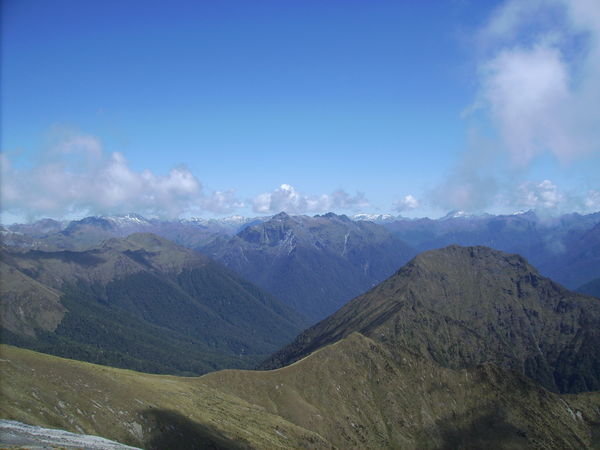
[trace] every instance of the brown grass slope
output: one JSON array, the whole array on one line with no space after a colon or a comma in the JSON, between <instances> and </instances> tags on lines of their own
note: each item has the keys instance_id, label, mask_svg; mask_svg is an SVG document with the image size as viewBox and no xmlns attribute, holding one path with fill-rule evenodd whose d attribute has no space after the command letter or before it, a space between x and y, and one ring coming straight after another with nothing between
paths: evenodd
<instances>
[{"instance_id":1,"label":"brown grass slope","mask_svg":"<svg viewBox=\"0 0 600 450\"><path fill-rule=\"evenodd\" d=\"M600 397L598 393L559 396L544 389L522 375L487 364L470 369L454 370L445 368L401 348L393 355L382 345L355 332L341 341L320 350L290 366L267 372L236 371L228 370L203 376L204 383L239 397L304 428L315 431L340 448L400 448L404 449L475 448L503 449L522 448L594 448L599 445Z\"/></svg>"},{"instance_id":2,"label":"brown grass slope","mask_svg":"<svg viewBox=\"0 0 600 450\"><path fill-rule=\"evenodd\" d=\"M0 417L30 424L101 436L124 443L148 449L239 448L328 448L329 444L319 436L266 411L262 408L211 387L198 378L152 375L69 360L9 346L4 345L0 347L1 388Z\"/></svg>"},{"instance_id":3,"label":"brown grass slope","mask_svg":"<svg viewBox=\"0 0 600 450\"><path fill-rule=\"evenodd\" d=\"M489 448L495 449L534 448L586 449L600 447L600 394L558 395L545 390L521 375L487 364L464 370L447 369L403 349L393 355L380 344L357 333L335 343L290 366L269 372L227 370L195 378L149 375L62 359L6 346L2 347L2 401L0 417L40 425L99 435L122 442L147 448L355 448L452 449Z\"/></svg>"},{"instance_id":4,"label":"brown grass slope","mask_svg":"<svg viewBox=\"0 0 600 450\"><path fill-rule=\"evenodd\" d=\"M482 247L451 247L422 253L380 285L351 301L337 312L300 335L294 342L271 357L261 366L268 369L284 366L324 346L337 341L355 332L359 332L382 344L393 354L399 348L407 348L448 368L473 367L480 363L491 362L527 375L549 389L558 392L576 392L600 390L600 301L595 298L571 292L541 275L521 257Z\"/></svg>"}]
</instances>

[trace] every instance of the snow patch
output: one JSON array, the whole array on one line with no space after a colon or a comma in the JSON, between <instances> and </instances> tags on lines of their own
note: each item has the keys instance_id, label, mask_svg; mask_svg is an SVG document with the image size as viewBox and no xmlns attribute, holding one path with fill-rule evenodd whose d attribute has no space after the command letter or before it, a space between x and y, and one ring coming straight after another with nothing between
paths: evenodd
<instances>
[{"instance_id":1,"label":"snow patch","mask_svg":"<svg viewBox=\"0 0 600 450\"><path fill-rule=\"evenodd\" d=\"M16 445L20 446L41 445L49 445L53 446L83 448L93 450L124 450L128 449L139 450L138 448L129 446L97 436L73 433L58 429L52 429L29 425L15 421L7 420L0 420L0 445Z\"/></svg>"}]
</instances>

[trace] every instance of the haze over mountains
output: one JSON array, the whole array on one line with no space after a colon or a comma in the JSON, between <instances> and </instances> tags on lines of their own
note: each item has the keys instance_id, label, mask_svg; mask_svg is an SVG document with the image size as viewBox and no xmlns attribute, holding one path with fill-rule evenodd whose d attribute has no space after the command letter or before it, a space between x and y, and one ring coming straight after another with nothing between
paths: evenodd
<instances>
[{"instance_id":1,"label":"haze over mountains","mask_svg":"<svg viewBox=\"0 0 600 450\"><path fill-rule=\"evenodd\" d=\"M321 319L335 311L351 298L363 292L384 279L414 255L414 250L400 240L392 236L386 229L371 222L356 222L343 215L328 214L314 217L296 216L280 213L267 221L247 227L229 239L217 239L202 250L241 275L265 289L314 321Z\"/></svg>"},{"instance_id":2,"label":"haze over mountains","mask_svg":"<svg viewBox=\"0 0 600 450\"><path fill-rule=\"evenodd\" d=\"M490 215L470 216L460 212L449 213L446 217L436 220L426 219L385 221L384 226L396 236L413 246L419 252L454 244L463 245L482 245L512 253L519 253L540 270L543 275L548 276L570 288L574 289L600 275L600 213L582 215L575 213L555 217L539 216L532 211L509 215Z\"/></svg>"},{"instance_id":3,"label":"haze over mountains","mask_svg":"<svg viewBox=\"0 0 600 450\"><path fill-rule=\"evenodd\" d=\"M174 220L170 221L155 219L148 219L138 214L131 213L123 216L115 216L87 217L80 220L66 221L58 221L51 219L44 219L28 224L14 224L3 228L3 241L7 244L18 247L54 250L78 250L85 249L98 244L111 237L125 237L132 233L141 232L153 233L164 237L178 244L193 248L204 245L217 235L232 235L248 224L263 220L259 218L246 218L239 216L234 216L220 220L195 218L187 220Z\"/></svg>"}]
</instances>

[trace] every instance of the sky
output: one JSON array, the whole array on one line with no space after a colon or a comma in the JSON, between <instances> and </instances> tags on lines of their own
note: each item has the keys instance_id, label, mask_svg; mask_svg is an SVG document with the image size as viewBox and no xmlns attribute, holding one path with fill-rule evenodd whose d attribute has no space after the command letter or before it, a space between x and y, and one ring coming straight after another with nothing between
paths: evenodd
<instances>
[{"instance_id":1,"label":"sky","mask_svg":"<svg viewBox=\"0 0 600 450\"><path fill-rule=\"evenodd\" d=\"M600 4L597 0L417 1L316 0L156 1L3 0L2 5L0 90L1 96L1 223L26 222L45 217L60 219L134 212L150 217L172 218L268 215L284 210L290 214L367 213L438 217L457 209L472 213L507 213L530 209L551 214L600 211Z\"/></svg>"}]
</instances>

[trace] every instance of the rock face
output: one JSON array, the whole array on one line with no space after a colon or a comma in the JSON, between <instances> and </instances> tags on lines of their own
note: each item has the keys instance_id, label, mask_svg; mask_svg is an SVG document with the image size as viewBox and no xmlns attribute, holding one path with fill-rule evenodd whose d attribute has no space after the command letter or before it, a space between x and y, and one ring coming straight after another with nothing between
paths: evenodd
<instances>
[{"instance_id":1,"label":"rock face","mask_svg":"<svg viewBox=\"0 0 600 450\"><path fill-rule=\"evenodd\" d=\"M305 319L284 304L205 256L150 233L138 233L123 239L111 238L95 249L84 251L63 251L49 252L37 250L24 252L3 251L0 272L3 284L0 308L3 341L50 353L114 366L161 373L197 374L225 367L250 367L270 353L290 341L305 324Z\"/></svg>"},{"instance_id":2,"label":"rock face","mask_svg":"<svg viewBox=\"0 0 600 450\"><path fill-rule=\"evenodd\" d=\"M600 300L569 291L541 275L520 256L507 254L484 247L450 247L421 254L384 282L365 294L353 300L337 312L300 335L292 344L278 352L263 364L262 368L280 367L291 363L326 345L333 343L357 331L380 343L393 354L399 348L404 348L434 361L444 367L455 368L471 367L488 362L522 373L554 392L580 392L600 389Z\"/></svg>"},{"instance_id":3,"label":"rock face","mask_svg":"<svg viewBox=\"0 0 600 450\"><path fill-rule=\"evenodd\" d=\"M202 250L241 275L279 298L315 322L334 312L347 301L372 287L390 275L415 254L409 246L394 237L380 225L369 222L355 222L344 216L339 216L331 213L316 217L294 216L280 213L266 222L247 227L232 238L217 240Z\"/></svg>"}]
</instances>

